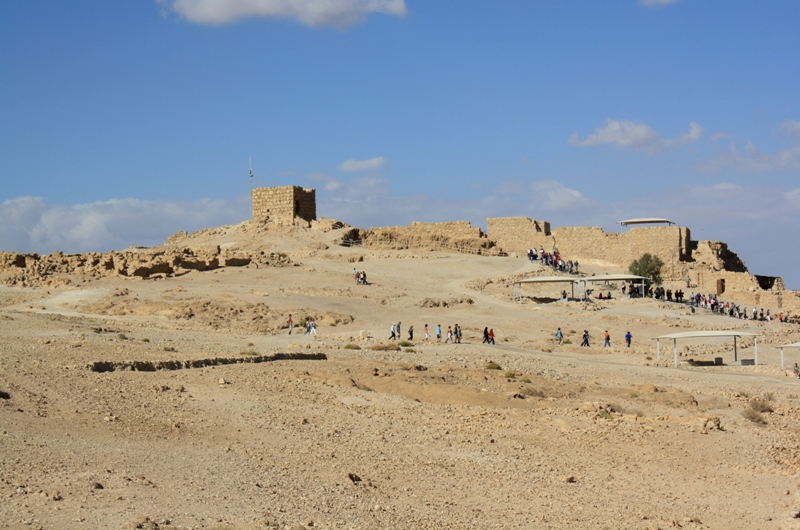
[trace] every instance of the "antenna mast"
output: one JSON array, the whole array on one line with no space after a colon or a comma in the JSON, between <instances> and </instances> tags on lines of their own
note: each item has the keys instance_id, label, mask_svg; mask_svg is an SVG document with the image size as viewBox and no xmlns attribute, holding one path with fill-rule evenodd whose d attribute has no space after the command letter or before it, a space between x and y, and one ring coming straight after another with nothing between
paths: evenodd
<instances>
[{"instance_id":1,"label":"antenna mast","mask_svg":"<svg viewBox=\"0 0 800 530\"><path fill-rule=\"evenodd\" d=\"M252 158L250 158L249 161L249 175L250 187L251 197L252 199L253 183L253 176L254 178L252 167Z\"/></svg>"}]
</instances>

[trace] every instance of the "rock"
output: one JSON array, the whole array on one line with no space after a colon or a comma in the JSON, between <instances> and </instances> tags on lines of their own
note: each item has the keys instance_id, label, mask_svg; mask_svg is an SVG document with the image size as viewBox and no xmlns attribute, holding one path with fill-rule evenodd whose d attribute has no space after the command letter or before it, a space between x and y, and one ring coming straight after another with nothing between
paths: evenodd
<instances>
[{"instance_id":1,"label":"rock","mask_svg":"<svg viewBox=\"0 0 800 530\"><path fill-rule=\"evenodd\" d=\"M356 474L354 473L348 473L348 477L355 485L363 480Z\"/></svg>"},{"instance_id":2,"label":"rock","mask_svg":"<svg viewBox=\"0 0 800 530\"><path fill-rule=\"evenodd\" d=\"M572 483L576 482L576 480L575 476L571 475L563 475L559 477L559 480L566 483Z\"/></svg>"}]
</instances>

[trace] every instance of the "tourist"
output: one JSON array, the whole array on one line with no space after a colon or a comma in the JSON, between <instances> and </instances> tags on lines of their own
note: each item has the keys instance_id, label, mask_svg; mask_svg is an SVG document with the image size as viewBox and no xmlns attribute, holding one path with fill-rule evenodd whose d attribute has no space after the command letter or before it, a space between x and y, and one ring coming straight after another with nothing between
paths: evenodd
<instances>
[{"instance_id":1,"label":"tourist","mask_svg":"<svg viewBox=\"0 0 800 530\"><path fill-rule=\"evenodd\" d=\"M609 330L605 330L604 335L604 346L602 347L609 347L611 346L610 339L610 335L608 331Z\"/></svg>"},{"instance_id":2,"label":"tourist","mask_svg":"<svg viewBox=\"0 0 800 530\"><path fill-rule=\"evenodd\" d=\"M438 342L441 342L442 333L440 324L437 324L436 331L436 337Z\"/></svg>"},{"instance_id":3,"label":"tourist","mask_svg":"<svg viewBox=\"0 0 800 530\"><path fill-rule=\"evenodd\" d=\"M413 341L413 332L414 330L413 325L410 325L408 331L408 339L409 341Z\"/></svg>"},{"instance_id":4,"label":"tourist","mask_svg":"<svg viewBox=\"0 0 800 530\"><path fill-rule=\"evenodd\" d=\"M563 340L563 334L561 329L560 327L557 329L556 336L558 343L558 345L561 345Z\"/></svg>"},{"instance_id":5,"label":"tourist","mask_svg":"<svg viewBox=\"0 0 800 530\"><path fill-rule=\"evenodd\" d=\"M447 331L445 343L449 343L448 342L452 343L453 341L453 337L452 330L451 326L448 326Z\"/></svg>"},{"instance_id":6,"label":"tourist","mask_svg":"<svg viewBox=\"0 0 800 530\"><path fill-rule=\"evenodd\" d=\"M288 333L290 335L292 334L293 324L293 322L291 314L289 314L288 317L287 322L289 330Z\"/></svg>"},{"instance_id":7,"label":"tourist","mask_svg":"<svg viewBox=\"0 0 800 530\"><path fill-rule=\"evenodd\" d=\"M793 370L796 377L796 378L800 379L800 366L798 366L798 363L795 363Z\"/></svg>"},{"instance_id":8,"label":"tourist","mask_svg":"<svg viewBox=\"0 0 800 530\"><path fill-rule=\"evenodd\" d=\"M310 334L317 335L317 325L315 320L313 318L310 325Z\"/></svg>"},{"instance_id":9,"label":"tourist","mask_svg":"<svg viewBox=\"0 0 800 530\"><path fill-rule=\"evenodd\" d=\"M489 343L493 345L495 344L495 335L493 331L493 329L490 329L488 333L488 335Z\"/></svg>"},{"instance_id":10,"label":"tourist","mask_svg":"<svg viewBox=\"0 0 800 530\"><path fill-rule=\"evenodd\" d=\"M589 334L588 330L584 330L583 334L583 338L582 342L580 346L583 347L588 347L590 346L589 341Z\"/></svg>"},{"instance_id":11,"label":"tourist","mask_svg":"<svg viewBox=\"0 0 800 530\"><path fill-rule=\"evenodd\" d=\"M632 339L632 334L629 332L631 331L627 331L625 336L625 340L628 348L630 347Z\"/></svg>"},{"instance_id":12,"label":"tourist","mask_svg":"<svg viewBox=\"0 0 800 530\"><path fill-rule=\"evenodd\" d=\"M398 340L402 340L401 333L401 322L398 322L396 326L396 335Z\"/></svg>"},{"instance_id":13,"label":"tourist","mask_svg":"<svg viewBox=\"0 0 800 530\"><path fill-rule=\"evenodd\" d=\"M429 338L429 333L428 324L425 324L424 328L424 332L425 340L428 340Z\"/></svg>"},{"instance_id":14,"label":"tourist","mask_svg":"<svg viewBox=\"0 0 800 530\"><path fill-rule=\"evenodd\" d=\"M483 342L481 343L489 343L489 332L488 327L485 327L483 333Z\"/></svg>"},{"instance_id":15,"label":"tourist","mask_svg":"<svg viewBox=\"0 0 800 530\"><path fill-rule=\"evenodd\" d=\"M461 343L462 335L462 331L459 325L457 323L455 326L455 335L456 343Z\"/></svg>"},{"instance_id":16,"label":"tourist","mask_svg":"<svg viewBox=\"0 0 800 530\"><path fill-rule=\"evenodd\" d=\"M396 325L394 324L392 324L390 330L390 336L388 340L395 340L396 338Z\"/></svg>"}]
</instances>

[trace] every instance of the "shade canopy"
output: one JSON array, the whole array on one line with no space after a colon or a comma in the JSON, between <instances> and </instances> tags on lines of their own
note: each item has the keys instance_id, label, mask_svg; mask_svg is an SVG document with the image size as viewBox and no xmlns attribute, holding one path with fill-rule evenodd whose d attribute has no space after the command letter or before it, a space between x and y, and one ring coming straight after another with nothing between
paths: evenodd
<instances>
[{"instance_id":1,"label":"shade canopy","mask_svg":"<svg viewBox=\"0 0 800 530\"><path fill-rule=\"evenodd\" d=\"M671 225L676 224L671 221L667 219L661 218L639 218L635 219L631 219L618 222L620 225L625 226L637 224L666 224Z\"/></svg>"},{"instance_id":2,"label":"shade canopy","mask_svg":"<svg viewBox=\"0 0 800 530\"><path fill-rule=\"evenodd\" d=\"M608 281L628 281L647 280L648 278L641 276L630 274L605 274L607 275L591 276L584 277L577 281L589 282Z\"/></svg>"},{"instance_id":3,"label":"shade canopy","mask_svg":"<svg viewBox=\"0 0 800 530\"><path fill-rule=\"evenodd\" d=\"M564 276L544 276L538 277L528 278L512 282L512 284L534 283L556 283L560 282L565 283L574 283L578 281L576 279Z\"/></svg>"},{"instance_id":4,"label":"shade canopy","mask_svg":"<svg viewBox=\"0 0 800 530\"><path fill-rule=\"evenodd\" d=\"M796 347L800 348L800 342L796 342L798 343L794 343L777 346L772 349L782 348L785 348Z\"/></svg>"},{"instance_id":5,"label":"shade canopy","mask_svg":"<svg viewBox=\"0 0 800 530\"><path fill-rule=\"evenodd\" d=\"M655 338L649 340L662 339L698 338L725 337L732 337L755 336L759 335L756 333L737 330L708 330L706 331L696 331L682 332L655 337Z\"/></svg>"},{"instance_id":6,"label":"shade canopy","mask_svg":"<svg viewBox=\"0 0 800 530\"><path fill-rule=\"evenodd\" d=\"M657 344L657 357L660 361L660 339L672 339L673 343L673 348L674 366L678 368L677 339L692 338L734 337L734 360L738 359L736 342L738 337L749 336L755 337L754 342L755 364L758 364L758 344L757 333L734 330L702 330L700 331L692 331L675 333L652 338L651 340L656 340Z\"/></svg>"}]
</instances>

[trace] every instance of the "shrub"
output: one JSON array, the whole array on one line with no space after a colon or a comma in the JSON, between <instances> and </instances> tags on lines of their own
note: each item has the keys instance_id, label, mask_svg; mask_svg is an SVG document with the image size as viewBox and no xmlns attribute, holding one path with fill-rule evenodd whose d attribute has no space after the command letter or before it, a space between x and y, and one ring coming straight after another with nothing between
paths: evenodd
<instances>
[{"instance_id":1,"label":"shrub","mask_svg":"<svg viewBox=\"0 0 800 530\"><path fill-rule=\"evenodd\" d=\"M359 350L362 348L358 345L353 343L349 343L343 346L344 349L355 350Z\"/></svg>"},{"instance_id":2,"label":"shrub","mask_svg":"<svg viewBox=\"0 0 800 530\"><path fill-rule=\"evenodd\" d=\"M240 352L240 355L248 355L252 356L257 355L257 352L256 352L252 350L248 350Z\"/></svg>"},{"instance_id":3,"label":"shrub","mask_svg":"<svg viewBox=\"0 0 800 530\"><path fill-rule=\"evenodd\" d=\"M413 343L408 341L401 341L397 344L401 347L409 347L413 346Z\"/></svg>"},{"instance_id":4,"label":"shrub","mask_svg":"<svg viewBox=\"0 0 800 530\"><path fill-rule=\"evenodd\" d=\"M485 365L485 369L490 370L501 370L502 368L501 366L493 361L491 361Z\"/></svg>"},{"instance_id":5,"label":"shrub","mask_svg":"<svg viewBox=\"0 0 800 530\"><path fill-rule=\"evenodd\" d=\"M648 360L652 360L652 357L651 356L647 356L646 359L646 360L650 361Z\"/></svg>"},{"instance_id":6,"label":"shrub","mask_svg":"<svg viewBox=\"0 0 800 530\"><path fill-rule=\"evenodd\" d=\"M613 415L608 411L604 409L600 411L599 416L602 419L606 419L606 420L614 418L613 417Z\"/></svg>"},{"instance_id":7,"label":"shrub","mask_svg":"<svg viewBox=\"0 0 800 530\"><path fill-rule=\"evenodd\" d=\"M145 343L149 343L151 341L147 338L144 338L140 340Z\"/></svg>"},{"instance_id":8,"label":"shrub","mask_svg":"<svg viewBox=\"0 0 800 530\"><path fill-rule=\"evenodd\" d=\"M573 329L571 330L569 330L569 334L573 334L577 333L577 331Z\"/></svg>"},{"instance_id":9,"label":"shrub","mask_svg":"<svg viewBox=\"0 0 800 530\"><path fill-rule=\"evenodd\" d=\"M174 347L170 346L167 346L162 349L166 352L176 352L176 350Z\"/></svg>"},{"instance_id":10,"label":"shrub","mask_svg":"<svg viewBox=\"0 0 800 530\"><path fill-rule=\"evenodd\" d=\"M120 332L117 336L118 339L123 341L128 340L128 338L125 334L121 333Z\"/></svg>"},{"instance_id":11,"label":"shrub","mask_svg":"<svg viewBox=\"0 0 800 530\"><path fill-rule=\"evenodd\" d=\"M653 284L662 284L661 271L664 263L658 256L654 256L648 253L644 253L639 259L633 261L629 267L629 271L633 274L646 277Z\"/></svg>"},{"instance_id":12,"label":"shrub","mask_svg":"<svg viewBox=\"0 0 800 530\"><path fill-rule=\"evenodd\" d=\"M506 371L504 375L504 377L509 378L516 378L516 372L512 371Z\"/></svg>"},{"instance_id":13,"label":"shrub","mask_svg":"<svg viewBox=\"0 0 800 530\"><path fill-rule=\"evenodd\" d=\"M634 398L634 399L638 397L638 393L634 392L632 392L629 394L629 398Z\"/></svg>"},{"instance_id":14,"label":"shrub","mask_svg":"<svg viewBox=\"0 0 800 530\"><path fill-rule=\"evenodd\" d=\"M396 344L392 343L393 344L378 344L370 346L370 350L381 351L400 351L401 347Z\"/></svg>"},{"instance_id":15,"label":"shrub","mask_svg":"<svg viewBox=\"0 0 800 530\"><path fill-rule=\"evenodd\" d=\"M761 413L751 408L747 408L742 411L742 416L746 419L756 424L766 424L766 420L764 418Z\"/></svg>"},{"instance_id":16,"label":"shrub","mask_svg":"<svg viewBox=\"0 0 800 530\"><path fill-rule=\"evenodd\" d=\"M531 383L532 381L527 376L520 379L521 382L526 383Z\"/></svg>"},{"instance_id":17,"label":"shrub","mask_svg":"<svg viewBox=\"0 0 800 530\"><path fill-rule=\"evenodd\" d=\"M529 397L533 397L544 398L545 394L541 390L531 387L526 386L519 392L522 394Z\"/></svg>"},{"instance_id":18,"label":"shrub","mask_svg":"<svg viewBox=\"0 0 800 530\"><path fill-rule=\"evenodd\" d=\"M416 350L412 348L406 348L404 351L404 352L409 353L416 353Z\"/></svg>"},{"instance_id":19,"label":"shrub","mask_svg":"<svg viewBox=\"0 0 800 530\"><path fill-rule=\"evenodd\" d=\"M252 342L248 342L247 345L248 348L250 348L254 347L254 343Z\"/></svg>"},{"instance_id":20,"label":"shrub","mask_svg":"<svg viewBox=\"0 0 800 530\"><path fill-rule=\"evenodd\" d=\"M750 401L749 406L754 411L761 413L766 413L773 412L772 407L765 401L755 398Z\"/></svg>"},{"instance_id":21,"label":"shrub","mask_svg":"<svg viewBox=\"0 0 800 530\"><path fill-rule=\"evenodd\" d=\"M563 344L572 344L572 341L569 339L564 339L563 342Z\"/></svg>"}]
</instances>

